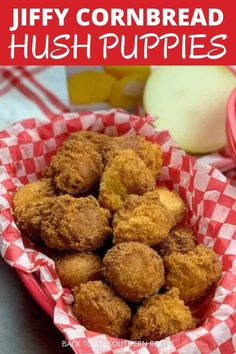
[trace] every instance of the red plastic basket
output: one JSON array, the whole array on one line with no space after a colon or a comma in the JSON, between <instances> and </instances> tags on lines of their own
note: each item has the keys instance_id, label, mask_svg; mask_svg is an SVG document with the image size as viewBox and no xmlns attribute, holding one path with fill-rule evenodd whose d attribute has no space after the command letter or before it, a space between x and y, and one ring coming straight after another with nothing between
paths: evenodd
<instances>
[{"instance_id":1,"label":"red plastic basket","mask_svg":"<svg viewBox=\"0 0 236 354\"><path fill-rule=\"evenodd\" d=\"M27 273L21 270L16 270L19 277L24 285L35 300L48 315L52 318L53 318L54 309L56 303L52 301L52 299L48 296L46 294L41 287L40 284L37 279L33 273Z\"/></svg>"},{"instance_id":2,"label":"red plastic basket","mask_svg":"<svg viewBox=\"0 0 236 354\"><path fill-rule=\"evenodd\" d=\"M151 117L140 118L121 111L112 110L107 112L84 113L64 115L53 117L50 122L41 124L34 119L26 120L18 123L0 133L0 157L1 161L0 170L0 246L1 254L8 263L16 269L23 282L35 299L52 318L55 324L69 342L73 344L73 349L76 353L85 354L93 353L100 354L132 354L211 353L225 353L232 354L236 352L236 315L235 311L236 295L236 189L229 185L225 177L217 170L192 159L182 151L175 147L167 132L159 132L153 129ZM214 249L222 259L222 263L224 274L219 283L213 298L209 300L206 313L207 317L203 324L195 330L180 333L148 345L112 338L104 334L89 331L79 324L72 312L70 305L73 299L69 291L62 288L56 273L53 261L43 254L27 246L23 243L21 235L15 224L11 208L11 202L14 191L21 186L40 177L43 170L64 139L73 132L79 130L95 130L109 135L136 134L141 134L154 143L158 143L162 146L164 161L161 173L160 183L177 191L189 206L190 210L188 221L196 232L199 241Z\"/></svg>"}]
</instances>

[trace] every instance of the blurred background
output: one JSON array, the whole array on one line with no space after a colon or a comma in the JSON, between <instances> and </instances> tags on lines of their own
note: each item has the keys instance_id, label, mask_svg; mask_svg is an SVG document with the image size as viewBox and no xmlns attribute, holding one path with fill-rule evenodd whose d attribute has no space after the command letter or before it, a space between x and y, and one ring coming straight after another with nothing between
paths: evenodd
<instances>
[{"instance_id":1,"label":"blurred background","mask_svg":"<svg viewBox=\"0 0 236 354\"><path fill-rule=\"evenodd\" d=\"M172 137L180 148L193 155L207 156L205 162L210 163L219 168L219 159L224 158L224 168L221 161L220 169L224 172L234 168L227 147L228 143L226 125L229 98L236 87L236 80L235 67L213 66L162 66L158 67L142 66L51 66L1 66L0 71L0 129L19 120L33 117L42 120L48 120L52 115L67 112L75 112L112 109L122 109L141 116L148 115L152 117L155 128L168 130Z\"/></svg>"}]
</instances>

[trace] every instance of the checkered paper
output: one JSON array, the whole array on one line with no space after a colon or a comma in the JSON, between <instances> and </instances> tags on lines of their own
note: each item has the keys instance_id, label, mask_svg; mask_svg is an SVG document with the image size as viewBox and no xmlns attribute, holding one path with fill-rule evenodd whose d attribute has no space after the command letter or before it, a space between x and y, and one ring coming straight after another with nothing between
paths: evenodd
<instances>
[{"instance_id":1,"label":"checkered paper","mask_svg":"<svg viewBox=\"0 0 236 354\"><path fill-rule=\"evenodd\" d=\"M227 147L217 152L210 153L206 155L199 158L199 159L203 164L207 164L219 170L226 176L228 180L232 185L236 186L236 167L235 163L231 157Z\"/></svg>"},{"instance_id":2,"label":"checkered paper","mask_svg":"<svg viewBox=\"0 0 236 354\"><path fill-rule=\"evenodd\" d=\"M186 354L210 353L215 354L231 354L236 353L236 190L219 171L189 157L175 146L166 131L159 132L152 127L150 117L140 118L121 111L112 110L104 112L66 114L55 116L47 123L40 123L36 120L32 119L22 121L8 128L0 133L0 207L1 211L0 220L0 248L2 256L10 265L23 272L32 273L32 277L37 278L44 293L55 304L53 320L58 329L65 335L66 340L70 342L75 353L86 354L90 353L101 354L132 354L169 354L173 353ZM203 242L208 247L212 247L222 260L223 276L204 309L205 319L201 326L193 330L174 335L157 342L145 345L141 343L112 338L104 334L95 333L87 330L79 324L73 314L70 306L74 300L68 290L63 290L56 274L53 261L42 253L26 246L14 222L11 207L13 193L23 185L40 177L44 168L49 164L51 157L69 134L79 130L92 130L111 135L134 134L141 134L154 143L160 143L164 152L164 160L159 183L175 189L187 203L189 207L186 223L191 225L197 234L199 242Z\"/></svg>"}]
</instances>

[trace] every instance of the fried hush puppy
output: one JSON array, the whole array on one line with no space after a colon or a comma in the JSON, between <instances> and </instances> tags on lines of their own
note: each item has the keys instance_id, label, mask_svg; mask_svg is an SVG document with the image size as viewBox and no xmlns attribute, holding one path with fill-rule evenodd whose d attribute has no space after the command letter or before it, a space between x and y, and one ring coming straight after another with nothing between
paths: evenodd
<instances>
[{"instance_id":1,"label":"fried hush puppy","mask_svg":"<svg viewBox=\"0 0 236 354\"><path fill-rule=\"evenodd\" d=\"M98 256L91 252L77 252L73 253L59 256L55 259L55 265L57 273L63 287L67 288L72 289L77 286L80 286L81 284L90 280L94 280L98 279L101 275L102 267L102 260Z\"/></svg>"},{"instance_id":2,"label":"fried hush puppy","mask_svg":"<svg viewBox=\"0 0 236 354\"><path fill-rule=\"evenodd\" d=\"M185 253L187 253L195 249L197 242L196 236L191 229L180 227L176 227L171 230L171 231L167 238L165 238L162 242L157 245L156 249L161 257L167 256L174 252Z\"/></svg>"},{"instance_id":3,"label":"fried hush puppy","mask_svg":"<svg viewBox=\"0 0 236 354\"><path fill-rule=\"evenodd\" d=\"M104 152L109 150L109 145L110 145L113 138L104 134L99 133L91 131L81 131L74 133L70 136L70 140L75 142L80 141L85 141L90 142L96 151L103 156Z\"/></svg>"},{"instance_id":4,"label":"fried hush puppy","mask_svg":"<svg viewBox=\"0 0 236 354\"><path fill-rule=\"evenodd\" d=\"M195 323L190 310L179 297L179 293L178 289L174 288L164 294L153 295L152 297L145 301L144 305L138 308L137 312L132 321L131 334L131 340L156 341L179 332L191 329L195 327Z\"/></svg>"},{"instance_id":5,"label":"fried hush puppy","mask_svg":"<svg viewBox=\"0 0 236 354\"><path fill-rule=\"evenodd\" d=\"M102 176L99 193L99 201L103 206L112 212L114 212L119 209L126 197L130 194L142 195L148 191L153 190L155 186L155 180L150 170L146 166L142 159L132 150L122 150L116 152L109 161Z\"/></svg>"},{"instance_id":6,"label":"fried hush puppy","mask_svg":"<svg viewBox=\"0 0 236 354\"><path fill-rule=\"evenodd\" d=\"M171 191L168 189L164 187L159 187L154 190L158 193L160 200L160 201L167 209L170 213L170 214L174 216L175 220L175 224L181 221L186 211L186 207L184 202L177 192L173 191Z\"/></svg>"},{"instance_id":7,"label":"fried hush puppy","mask_svg":"<svg viewBox=\"0 0 236 354\"><path fill-rule=\"evenodd\" d=\"M104 268L104 274L106 278L116 291L120 295L127 300L134 302L139 302L152 295L160 289L164 282L164 269L162 259L158 256L156 252L144 244L136 242L127 242L118 244L108 251L103 260Z\"/></svg>"},{"instance_id":8,"label":"fried hush puppy","mask_svg":"<svg viewBox=\"0 0 236 354\"><path fill-rule=\"evenodd\" d=\"M46 178L41 179L33 182L26 185L20 189L16 192L13 198L13 210L17 226L29 239L35 242L40 240L41 215L41 211L45 204L53 197L55 192L52 181Z\"/></svg>"},{"instance_id":9,"label":"fried hush puppy","mask_svg":"<svg viewBox=\"0 0 236 354\"><path fill-rule=\"evenodd\" d=\"M45 172L45 178L27 185L14 194L13 209L17 225L32 241L44 241L47 247L60 251L71 251L55 257L55 267L62 286L73 291L75 299L75 313L80 323L89 330L105 333L114 337L129 337L133 340L155 341L182 331L194 328L195 322L189 309L184 302L189 304L207 294L213 284L217 282L221 275L221 266L216 254L202 245L197 245L196 236L191 230L177 226L186 212L186 207L179 194L164 187L156 187L156 180L159 176L162 163L162 153L159 145L150 143L142 136L125 136L112 138L95 132L86 131L72 134L64 143L52 160L50 165ZM91 194L98 191L99 186L99 203ZM113 239L110 224L113 212ZM136 313L132 319L131 309ZM100 256L92 253L95 249Z\"/></svg>"},{"instance_id":10,"label":"fried hush puppy","mask_svg":"<svg viewBox=\"0 0 236 354\"><path fill-rule=\"evenodd\" d=\"M79 322L89 330L107 334L114 337L120 337L125 333L129 325L131 318L131 311L128 305L107 285L100 281L92 281L83 284L78 288L74 289L75 303L75 312Z\"/></svg>"},{"instance_id":11,"label":"fried hush puppy","mask_svg":"<svg viewBox=\"0 0 236 354\"><path fill-rule=\"evenodd\" d=\"M154 144L148 141L142 136L131 136L123 135L125 136L116 137L112 138L107 145L104 146L104 150L107 149L107 151L104 151L105 161L108 161L111 155L116 151L130 149L134 150L137 154L144 162L147 168L150 169L155 179L159 177L160 173L160 169L162 165L162 152L160 147L158 144Z\"/></svg>"},{"instance_id":12,"label":"fried hush puppy","mask_svg":"<svg viewBox=\"0 0 236 354\"><path fill-rule=\"evenodd\" d=\"M53 158L48 169L46 169L45 176L52 178L58 190L64 193L75 195L86 192L99 182L104 168L101 155L95 150L92 144L84 139L83 141L77 140L73 138L68 138Z\"/></svg>"},{"instance_id":13,"label":"fried hush puppy","mask_svg":"<svg viewBox=\"0 0 236 354\"><path fill-rule=\"evenodd\" d=\"M191 302L204 296L211 286L219 280L221 276L221 266L218 258L214 251L202 245L198 245L194 250L184 254L174 252L168 256L164 256L164 263L166 271L165 285L168 289L175 287L179 289L180 293L180 298L187 302Z\"/></svg>"},{"instance_id":14,"label":"fried hush puppy","mask_svg":"<svg viewBox=\"0 0 236 354\"><path fill-rule=\"evenodd\" d=\"M158 193L150 192L141 196L131 195L127 197L121 207L114 216L113 220L114 236L114 242L115 244L123 242L136 241L152 246L157 244L168 236L171 229L174 225L174 218L172 218L169 212L163 204L161 204Z\"/></svg>"},{"instance_id":15,"label":"fried hush puppy","mask_svg":"<svg viewBox=\"0 0 236 354\"><path fill-rule=\"evenodd\" d=\"M62 195L47 203L41 212L41 234L47 247L62 250L88 251L97 249L101 246L106 238L111 232L109 225L110 214L108 210L101 208L95 198L91 196L87 197L75 198L69 195Z\"/></svg>"}]
</instances>

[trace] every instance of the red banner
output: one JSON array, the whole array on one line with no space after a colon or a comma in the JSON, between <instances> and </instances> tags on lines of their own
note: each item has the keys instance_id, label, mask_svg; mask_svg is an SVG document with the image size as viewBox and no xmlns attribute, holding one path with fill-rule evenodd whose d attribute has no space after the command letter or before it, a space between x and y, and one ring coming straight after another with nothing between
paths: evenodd
<instances>
[{"instance_id":1,"label":"red banner","mask_svg":"<svg viewBox=\"0 0 236 354\"><path fill-rule=\"evenodd\" d=\"M0 44L0 65L117 65L218 65L236 65L236 35L235 31L236 13L231 1L223 0L167 0L163 1L149 0L131 0L115 2L107 0L97 2L89 0L78 1L21 0L1 1L0 10L1 35Z\"/></svg>"}]
</instances>

